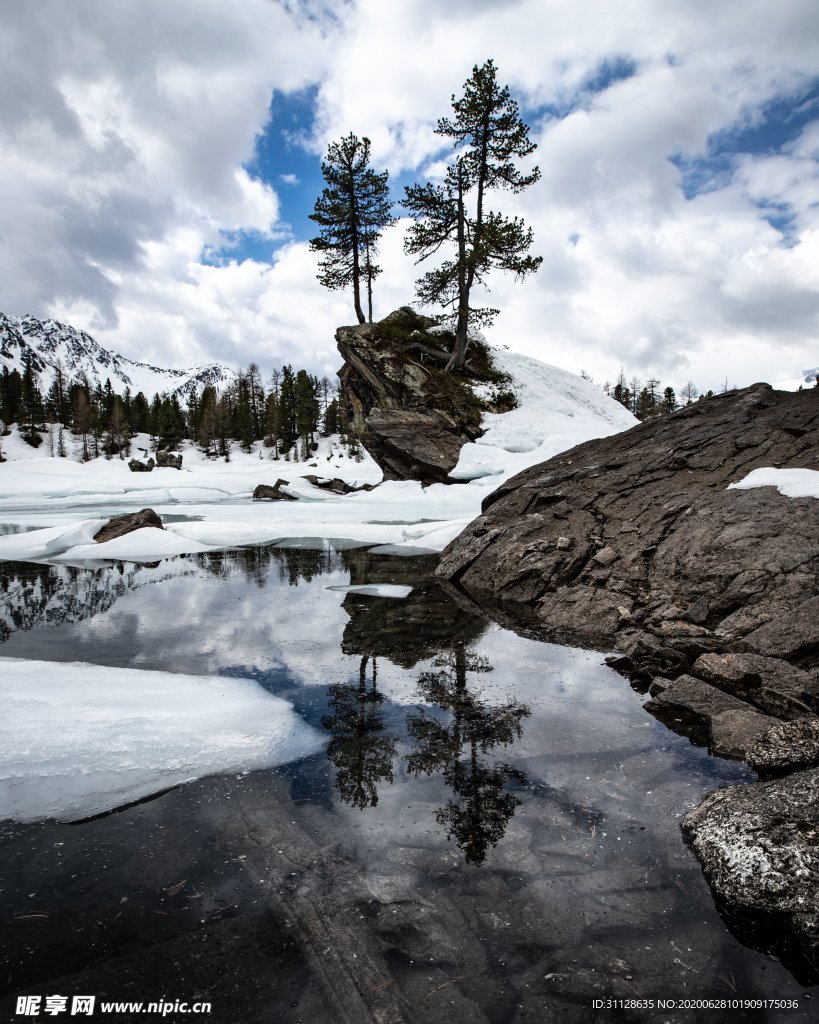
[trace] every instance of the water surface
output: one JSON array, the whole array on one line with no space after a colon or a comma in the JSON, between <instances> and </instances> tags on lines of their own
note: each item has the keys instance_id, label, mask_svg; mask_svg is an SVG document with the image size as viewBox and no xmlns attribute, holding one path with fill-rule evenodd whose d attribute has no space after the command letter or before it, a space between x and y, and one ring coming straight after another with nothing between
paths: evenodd
<instances>
[{"instance_id":1,"label":"water surface","mask_svg":"<svg viewBox=\"0 0 819 1024\"><path fill-rule=\"evenodd\" d=\"M595 654L517 636L466 611L432 581L433 557L400 558L325 545L319 548L263 547L166 560L154 566L125 564L96 568L0 563L0 655L195 674L245 676L286 701L327 741L321 753L275 768L204 777L86 820L4 821L0 827L3 993L80 994L123 1000L175 999L212 1001L210 1020L230 1022L510 1022L699 1019L691 1014L594 1011L594 998L798 997L799 1011L730 1011L730 1020L809 1020L812 996L773 956L744 947L728 930L679 831L680 817L714 787L755 778L741 766L713 759L644 713L641 698ZM403 599L333 590L367 583L413 587Z\"/></svg>"}]
</instances>

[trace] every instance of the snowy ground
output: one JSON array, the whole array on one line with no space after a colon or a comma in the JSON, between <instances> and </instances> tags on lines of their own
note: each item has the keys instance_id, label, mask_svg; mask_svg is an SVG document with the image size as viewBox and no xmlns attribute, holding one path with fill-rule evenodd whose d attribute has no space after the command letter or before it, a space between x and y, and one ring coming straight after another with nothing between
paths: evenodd
<instances>
[{"instance_id":1,"label":"snowy ground","mask_svg":"<svg viewBox=\"0 0 819 1024\"><path fill-rule=\"evenodd\" d=\"M326 538L364 545L379 545L392 552L441 551L479 512L483 497L511 475L586 440L619 432L636 423L630 413L592 384L568 372L511 352L496 352L496 363L513 376L520 407L506 414L485 416L486 433L476 442L465 446L452 476L458 485L385 482L372 491L339 496L315 487L302 478L307 474L341 478L354 483L378 483L382 474L368 455L359 463L327 439L309 462L270 461L268 451L258 445L250 455L234 450L230 463L209 461L193 446L185 446L183 470L156 469L150 474L132 474L124 461L99 459L86 464L48 456L48 442L35 451L14 436L2 440L7 462L0 467L0 524L26 532L0 537L0 558L59 561L81 564L108 559L151 561L175 554L292 539L308 544ZM110 515L150 505L162 516L189 517L195 521L170 521L165 532L142 530L106 544L94 544L93 535ZM252 502L251 495L257 483L274 483L279 478L287 480L295 502Z\"/></svg>"}]
</instances>

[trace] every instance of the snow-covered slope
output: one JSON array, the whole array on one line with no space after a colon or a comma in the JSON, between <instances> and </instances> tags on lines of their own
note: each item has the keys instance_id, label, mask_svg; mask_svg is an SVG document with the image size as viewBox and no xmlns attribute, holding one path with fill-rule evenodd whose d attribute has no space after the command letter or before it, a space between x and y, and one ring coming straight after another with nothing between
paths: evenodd
<instances>
[{"instance_id":1,"label":"snow-covered slope","mask_svg":"<svg viewBox=\"0 0 819 1024\"><path fill-rule=\"evenodd\" d=\"M485 435L464 448L452 476L460 485L435 484L424 488L416 481L386 481L372 491L340 496L312 485L304 477L309 474L375 484L382 475L369 456L358 462L348 457L336 440L325 439L309 463L270 461L270 452L259 445L249 454L233 450L230 463L209 461L193 446L185 447L183 470L156 469L150 474L130 474L125 461L100 459L85 464L43 456L44 445L30 458L21 458L27 448L19 439L5 446L10 461L0 467L0 521L34 531L0 538L0 558L76 562L109 558L151 561L173 554L284 540L308 546L330 539L407 554L420 550L440 551L479 513L483 498L510 476L589 439L617 433L637 423L630 413L586 380L528 357L497 351L496 362L512 376L520 405L512 412L484 416ZM168 521L165 534L148 528L98 546L92 536L111 512L151 506L161 514L179 514L187 503L197 521ZM278 477L288 481L287 492L299 500L268 503L249 500L257 483L274 484Z\"/></svg>"},{"instance_id":2,"label":"snow-covered slope","mask_svg":"<svg viewBox=\"0 0 819 1024\"><path fill-rule=\"evenodd\" d=\"M31 350L33 367L48 387L58 362L69 379L77 379L86 375L93 387L109 379L114 390L121 393L127 386L133 394L142 391L149 399L158 393L185 395L195 386L199 391L208 384L220 388L236 376L234 371L223 365L215 363L188 369L163 369L116 354L102 347L87 333L51 319L41 321L31 316L10 316L0 313L0 364L23 371L23 350Z\"/></svg>"}]
</instances>

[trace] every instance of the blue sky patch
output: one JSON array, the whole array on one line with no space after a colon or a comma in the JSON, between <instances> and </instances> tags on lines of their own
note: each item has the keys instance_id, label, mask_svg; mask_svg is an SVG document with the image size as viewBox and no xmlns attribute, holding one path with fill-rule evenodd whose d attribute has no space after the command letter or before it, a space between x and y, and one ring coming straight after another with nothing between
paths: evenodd
<instances>
[{"instance_id":1,"label":"blue sky patch","mask_svg":"<svg viewBox=\"0 0 819 1024\"><path fill-rule=\"evenodd\" d=\"M693 155L680 152L672 154L668 158L681 172L683 194L690 200L701 194L723 188L731 182L738 156L774 154L783 151L800 136L806 126L819 117L819 78L815 78L801 92L782 95L759 107L747 110L744 117L733 125L709 137L706 154ZM789 215L774 212L768 219L771 224L786 235L793 218Z\"/></svg>"}]
</instances>

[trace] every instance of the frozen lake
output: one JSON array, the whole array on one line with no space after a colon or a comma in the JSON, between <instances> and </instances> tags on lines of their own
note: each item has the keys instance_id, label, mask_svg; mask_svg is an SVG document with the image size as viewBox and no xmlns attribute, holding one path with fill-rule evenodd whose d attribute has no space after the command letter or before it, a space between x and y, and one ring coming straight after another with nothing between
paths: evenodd
<instances>
[{"instance_id":1,"label":"frozen lake","mask_svg":"<svg viewBox=\"0 0 819 1024\"><path fill-rule=\"evenodd\" d=\"M597 653L554 646L507 631L463 609L431 579L436 557L395 557L316 540L314 548L264 546L97 567L0 562L0 668L4 698L0 763L0 841L4 1019L17 994L94 993L102 1000L210 1000L212 1021L307 1022L523 1022L655 1019L643 1012L592 1010L592 999L799 998L796 1011L726 1011L708 1019L807 1021L819 992L802 987L776 958L738 942L723 920L679 831L680 817L714 787L754 777L745 767L713 759L644 713L643 700ZM681 1010L656 1019L697 1020Z\"/></svg>"}]
</instances>

